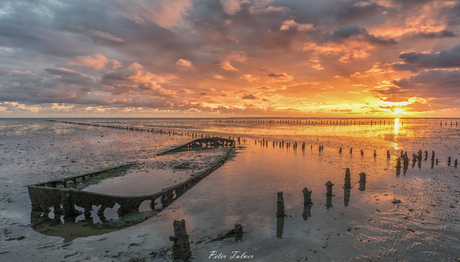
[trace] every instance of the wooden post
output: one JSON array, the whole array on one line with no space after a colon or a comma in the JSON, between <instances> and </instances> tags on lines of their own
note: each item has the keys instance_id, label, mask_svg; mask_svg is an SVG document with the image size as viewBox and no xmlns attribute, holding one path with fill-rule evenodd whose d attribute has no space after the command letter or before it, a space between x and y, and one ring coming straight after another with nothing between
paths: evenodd
<instances>
[{"instance_id":1,"label":"wooden post","mask_svg":"<svg viewBox=\"0 0 460 262\"><path fill-rule=\"evenodd\" d=\"M285 215L284 207L284 203L283 192L278 192L277 195L277 211L276 216L279 217L284 217Z\"/></svg>"},{"instance_id":2,"label":"wooden post","mask_svg":"<svg viewBox=\"0 0 460 262\"><path fill-rule=\"evenodd\" d=\"M192 256L192 253L190 247L189 236L186 232L185 224L185 220L183 219L180 221L174 220L174 236L170 236L170 241L174 241L173 248L173 258L176 262L176 260L181 261L190 261Z\"/></svg>"},{"instance_id":3,"label":"wooden post","mask_svg":"<svg viewBox=\"0 0 460 262\"><path fill-rule=\"evenodd\" d=\"M350 169L348 168L346 168L345 181L344 189L345 188L347 189L351 188L351 178Z\"/></svg>"},{"instance_id":4,"label":"wooden post","mask_svg":"<svg viewBox=\"0 0 460 262\"><path fill-rule=\"evenodd\" d=\"M302 192L304 196L304 206L312 205L313 204L311 198L312 191L310 191L305 187L302 191Z\"/></svg>"},{"instance_id":5,"label":"wooden post","mask_svg":"<svg viewBox=\"0 0 460 262\"><path fill-rule=\"evenodd\" d=\"M334 184L330 181L329 180L326 184L327 188L326 198L327 196L326 205L326 206L328 210L331 206L332 208L332 195L333 197L332 191L332 187Z\"/></svg>"},{"instance_id":6,"label":"wooden post","mask_svg":"<svg viewBox=\"0 0 460 262\"><path fill-rule=\"evenodd\" d=\"M329 180L326 184L327 188L327 192L326 195L330 195L330 196L334 195L332 193L332 188L334 184L330 181Z\"/></svg>"}]
</instances>

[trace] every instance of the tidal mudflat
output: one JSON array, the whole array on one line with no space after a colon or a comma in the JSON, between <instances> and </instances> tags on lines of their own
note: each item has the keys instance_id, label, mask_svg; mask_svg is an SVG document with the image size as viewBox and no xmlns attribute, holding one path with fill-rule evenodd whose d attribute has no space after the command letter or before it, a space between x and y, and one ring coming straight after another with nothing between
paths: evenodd
<instances>
[{"instance_id":1,"label":"tidal mudflat","mask_svg":"<svg viewBox=\"0 0 460 262\"><path fill-rule=\"evenodd\" d=\"M168 239L173 233L173 221L184 219L190 239L194 261L225 261L249 259L256 261L456 261L460 258L460 174L453 161L460 158L460 127L440 125L441 120L401 120L400 126L389 121L383 125L314 125L287 123L223 123L210 120L190 121L164 121L106 120L105 122L227 136L241 136L242 140L231 159L188 191L158 215L131 227L65 241L64 237L48 235L34 231L26 185L66 176L94 171L134 161L145 163L138 174L147 175L155 154L163 149L188 142L192 138L184 136L163 136L151 133L73 125L35 120L4 120L1 124L1 164L0 185L2 189L0 214L1 232L0 260L5 261L27 260L32 261L128 261L132 259L151 261L168 261L172 242ZM419 150L435 151L438 164L431 167L430 157L398 174L395 167L402 150L411 155ZM142 186L135 177L123 176L106 183L114 185L111 190L131 192ZM236 242L231 239L209 242L213 237L232 228L235 223L242 224L245 233L242 241ZM171 161L164 161L165 168L173 174L161 183L182 177L182 171L170 171L187 161L184 156L170 154ZM284 195L286 217L276 218L276 196L281 190ZM304 207L302 190L306 187L312 191L312 206ZM326 206L326 185L329 180L334 184L331 205ZM350 168L352 189L344 189L345 169ZM363 188L358 182L361 172L366 173L366 183ZM128 179L128 188L119 187L121 179ZM205 161L207 156L203 155L198 162ZM451 156L451 166L446 162ZM100 186L100 191L110 187Z\"/></svg>"}]
</instances>

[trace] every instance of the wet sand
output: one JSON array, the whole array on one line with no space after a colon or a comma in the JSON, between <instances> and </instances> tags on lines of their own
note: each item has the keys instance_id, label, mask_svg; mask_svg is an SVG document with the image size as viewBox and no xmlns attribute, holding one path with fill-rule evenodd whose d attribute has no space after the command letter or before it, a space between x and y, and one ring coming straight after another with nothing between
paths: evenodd
<instances>
[{"instance_id":1,"label":"wet sand","mask_svg":"<svg viewBox=\"0 0 460 262\"><path fill-rule=\"evenodd\" d=\"M20 122L1 126L2 146L0 184L2 188L0 214L1 228L0 260L71 261L127 261L133 257L150 261L166 261L169 257L153 258L152 251L171 246L172 220L185 219L195 261L229 261L233 251L253 256L252 261L371 261L432 261L457 261L460 257L460 213L460 181L458 169L445 163L448 155L458 159L458 130L451 130L444 142L442 137L434 137L436 130L431 131L431 139L424 136L414 139L402 128L400 133L408 139L349 138L345 140L327 136L311 139L305 149L273 147L271 141L282 138L294 140L297 136L272 135L269 146L255 145L252 135L237 148L235 156L223 166L204 179L158 215L132 227L64 242L62 237L45 235L34 231L30 224L30 204L25 185L66 176L80 174L134 161L144 162L147 168L154 154L162 149L187 142L189 137L152 135L148 133L41 122L37 123ZM395 175L396 156L401 149L413 152L419 149L434 150L441 161L431 170L430 161L422 162L421 168L410 165L405 174ZM208 243L204 241L232 228L235 223L241 223L246 234L241 242L234 243L232 239ZM276 219L276 194L279 190L284 192L286 212L291 215L282 219ZM302 190L305 186L312 191L313 205L310 210L304 210ZM332 207L326 208L326 184L329 180L335 184L333 188ZM350 168L352 185L349 199L344 188L345 168ZM366 190L361 190L358 182L361 171L367 174ZM213 251L223 255L226 259L210 258ZM386 149L391 150L391 160L386 159ZM372 156L373 148L377 149L377 157ZM324 150L320 152L317 147L325 144ZM354 147L355 151L350 156L349 147ZM340 146L344 148L342 154L337 153ZM402 202L393 203L396 198Z\"/></svg>"}]
</instances>

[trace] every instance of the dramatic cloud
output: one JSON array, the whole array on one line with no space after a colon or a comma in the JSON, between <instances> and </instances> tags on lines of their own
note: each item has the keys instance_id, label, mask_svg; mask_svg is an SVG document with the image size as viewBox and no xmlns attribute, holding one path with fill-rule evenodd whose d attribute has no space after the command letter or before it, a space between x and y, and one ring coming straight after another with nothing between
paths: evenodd
<instances>
[{"instance_id":1,"label":"dramatic cloud","mask_svg":"<svg viewBox=\"0 0 460 262\"><path fill-rule=\"evenodd\" d=\"M446 50L436 53L414 53L416 52L403 53L399 55L399 58L403 59L405 64L410 64L415 66L419 68L443 68L460 67L460 45L458 45L450 50Z\"/></svg>"},{"instance_id":2,"label":"dramatic cloud","mask_svg":"<svg viewBox=\"0 0 460 262\"><path fill-rule=\"evenodd\" d=\"M12 117L29 113L41 117L54 113L60 116L77 116L85 112L98 112L112 116L189 116L202 117L249 116L371 116L386 117L390 109L400 107L417 118L417 112L431 111L431 116L445 116L446 108L457 108L448 98L458 103L458 71L460 67L460 47L457 40L460 33L460 5L457 1L405 0L298 1L294 0L154 0L86 0L59 2L54 1L4 0L0 6L0 116ZM452 109L453 114L460 111Z\"/></svg>"},{"instance_id":3,"label":"dramatic cloud","mask_svg":"<svg viewBox=\"0 0 460 262\"><path fill-rule=\"evenodd\" d=\"M441 30L442 31L434 32L420 32L415 34L416 37L426 38L430 39L435 38L449 38L458 36L451 31Z\"/></svg>"},{"instance_id":4,"label":"dramatic cloud","mask_svg":"<svg viewBox=\"0 0 460 262\"><path fill-rule=\"evenodd\" d=\"M385 39L381 37L377 37L372 34L368 33L366 29L359 26L353 25L349 25L347 26L343 26L338 29L331 34L326 35L326 41L341 42L348 40L354 40L367 42L371 44L380 45L393 45L397 42L393 39Z\"/></svg>"}]
</instances>

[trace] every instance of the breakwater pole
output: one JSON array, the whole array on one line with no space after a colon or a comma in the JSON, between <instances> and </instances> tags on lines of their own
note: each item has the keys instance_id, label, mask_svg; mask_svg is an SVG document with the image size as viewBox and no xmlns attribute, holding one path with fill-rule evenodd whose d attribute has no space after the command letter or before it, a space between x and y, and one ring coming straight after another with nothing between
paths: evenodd
<instances>
[{"instance_id":1,"label":"breakwater pole","mask_svg":"<svg viewBox=\"0 0 460 262\"><path fill-rule=\"evenodd\" d=\"M305 187L302 191L304 198L304 207L303 211L302 216L305 221L307 221L308 218L311 217L311 208L313 204L311 197L312 191L310 191Z\"/></svg>"},{"instance_id":2,"label":"breakwater pole","mask_svg":"<svg viewBox=\"0 0 460 262\"><path fill-rule=\"evenodd\" d=\"M190 247L189 236L186 232L185 224L185 220L183 218L181 221L175 220L173 224L174 226L174 236L170 236L170 241L174 241L173 248L173 257L174 261L191 261L192 253Z\"/></svg>"},{"instance_id":3,"label":"breakwater pole","mask_svg":"<svg viewBox=\"0 0 460 262\"><path fill-rule=\"evenodd\" d=\"M345 181L344 188L347 189L351 189L351 178L350 169L348 168L346 168ZM331 192L330 192L332 195L332 185L331 188ZM329 193L329 187L328 189L328 195Z\"/></svg>"},{"instance_id":4,"label":"breakwater pole","mask_svg":"<svg viewBox=\"0 0 460 262\"><path fill-rule=\"evenodd\" d=\"M327 198L326 202L326 206L329 210L330 207L334 207L332 205L332 196L333 196L332 192L332 188L334 184L330 181L329 180L326 184L327 190L326 196Z\"/></svg>"},{"instance_id":5,"label":"breakwater pole","mask_svg":"<svg viewBox=\"0 0 460 262\"><path fill-rule=\"evenodd\" d=\"M360 183L359 190L361 191L365 191L366 179L366 175L363 171L361 174L360 172L360 176L359 185Z\"/></svg>"},{"instance_id":6,"label":"breakwater pole","mask_svg":"<svg viewBox=\"0 0 460 262\"><path fill-rule=\"evenodd\" d=\"M305 187L302 191L304 198L304 206L313 205L311 198L312 191L310 191Z\"/></svg>"},{"instance_id":7,"label":"breakwater pole","mask_svg":"<svg viewBox=\"0 0 460 262\"><path fill-rule=\"evenodd\" d=\"M278 192L277 195L277 209L276 216L279 217L284 217L285 215L284 205L284 201L283 192Z\"/></svg>"},{"instance_id":8,"label":"breakwater pole","mask_svg":"<svg viewBox=\"0 0 460 262\"><path fill-rule=\"evenodd\" d=\"M351 184L351 178L350 169L348 168L346 168L345 180L344 189L344 205L347 206L350 200ZM332 199L329 201L331 205L332 207ZM331 188L331 192L330 192L332 195L332 185ZM329 186L328 188L328 194L329 192Z\"/></svg>"}]
</instances>

